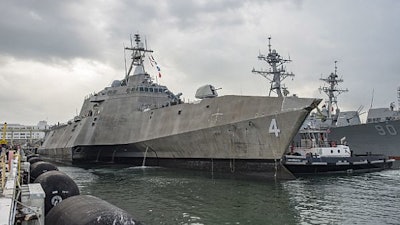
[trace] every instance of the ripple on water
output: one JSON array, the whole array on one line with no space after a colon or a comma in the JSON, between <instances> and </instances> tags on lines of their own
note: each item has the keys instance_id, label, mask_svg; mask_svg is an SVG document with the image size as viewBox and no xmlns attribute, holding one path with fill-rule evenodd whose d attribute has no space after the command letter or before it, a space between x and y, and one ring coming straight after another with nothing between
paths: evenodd
<instances>
[{"instance_id":1,"label":"ripple on water","mask_svg":"<svg viewBox=\"0 0 400 225\"><path fill-rule=\"evenodd\" d=\"M190 171L180 171L157 167L135 167L107 165L89 169L70 167L63 167L59 168L74 178L80 188L82 194L93 194L127 211L146 224L279 224L397 224L400 219L400 214L396 213L400 210L400 169L360 175L348 176L314 177L293 180L289 181L265 182L224 178L212 179L210 173L197 173Z\"/></svg>"},{"instance_id":2,"label":"ripple on water","mask_svg":"<svg viewBox=\"0 0 400 225\"><path fill-rule=\"evenodd\" d=\"M397 224L400 219L398 212L400 208L400 186L398 185L400 181L400 170L388 170L381 172L351 176L345 176L325 177L301 179L285 182L284 188L289 191L290 199L291 203L298 213L301 224Z\"/></svg>"}]
</instances>

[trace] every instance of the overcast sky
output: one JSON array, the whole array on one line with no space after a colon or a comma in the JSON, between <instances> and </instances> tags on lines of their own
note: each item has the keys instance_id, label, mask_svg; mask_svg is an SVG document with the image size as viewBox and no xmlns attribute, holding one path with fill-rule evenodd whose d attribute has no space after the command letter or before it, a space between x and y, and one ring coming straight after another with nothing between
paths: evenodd
<instances>
[{"instance_id":1,"label":"overcast sky","mask_svg":"<svg viewBox=\"0 0 400 225\"><path fill-rule=\"evenodd\" d=\"M175 93L182 92L185 100L193 100L196 89L201 85L210 84L220 88L219 94L258 95L268 95L269 82L259 75L251 73L253 67L259 70L267 66L257 59L259 52L267 54L268 35L272 37L271 44L285 59L289 56L294 61L286 67L297 76L293 79L284 80L291 94L303 97L327 97L317 90L324 84L319 79L334 71L334 60L338 61L338 74L344 81L340 88L348 88L349 92L341 94L338 99L341 110L355 110L364 105L363 111L368 110L373 98L373 107L388 107L391 102L397 103L397 88L400 84L400 0L365 0L291 1L287 0L231 1L226 0L212 1L199 0L141 1L136 0L114 1L74 0L70 1L36 0L1 0L0 12L0 122L17 123L34 126L41 120L46 120L51 124L68 121L79 112L85 96L101 90L113 81L124 77L124 57L123 46L129 44L129 36L138 32L147 39L148 47L154 50L153 56L161 67L162 77L158 81ZM156 71L150 67L147 71L156 76Z\"/></svg>"}]
</instances>

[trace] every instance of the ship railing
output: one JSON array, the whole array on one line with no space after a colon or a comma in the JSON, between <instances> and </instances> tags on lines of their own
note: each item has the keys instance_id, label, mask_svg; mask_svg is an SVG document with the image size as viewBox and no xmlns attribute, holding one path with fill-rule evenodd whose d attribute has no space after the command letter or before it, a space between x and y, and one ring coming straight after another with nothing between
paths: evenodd
<instances>
[{"instance_id":1,"label":"ship railing","mask_svg":"<svg viewBox=\"0 0 400 225\"><path fill-rule=\"evenodd\" d=\"M8 172L5 178L3 174L7 173L6 172L6 166L7 162L5 162L5 157L4 150L1 156L2 172L2 182L5 181L5 184L2 183L2 202L7 204L1 206L5 206L3 210L2 216L0 219L2 224L10 224L10 225L15 223L15 218L17 207L17 199L20 192L18 191L21 189L21 185L20 181L21 177L21 163L20 150L17 150L17 152L10 150L8 153Z\"/></svg>"},{"instance_id":2,"label":"ship railing","mask_svg":"<svg viewBox=\"0 0 400 225\"><path fill-rule=\"evenodd\" d=\"M5 151L2 151L1 154L0 159L1 175L1 187L0 189L3 190L5 185L6 177L6 158Z\"/></svg>"}]
</instances>

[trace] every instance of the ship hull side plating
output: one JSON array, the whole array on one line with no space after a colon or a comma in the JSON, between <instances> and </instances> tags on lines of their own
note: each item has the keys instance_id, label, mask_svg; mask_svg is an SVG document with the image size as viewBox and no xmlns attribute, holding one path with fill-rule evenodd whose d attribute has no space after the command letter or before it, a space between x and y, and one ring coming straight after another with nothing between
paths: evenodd
<instances>
[{"instance_id":1,"label":"ship hull side plating","mask_svg":"<svg viewBox=\"0 0 400 225\"><path fill-rule=\"evenodd\" d=\"M400 137L400 120L395 120L391 121L376 123L371 123L348 126L342 127L338 127L330 128L331 131L330 136L331 138L339 140L341 138L345 137L353 152L357 154L365 154L369 152L378 153L383 154L391 158L400 159L400 147L399 143Z\"/></svg>"},{"instance_id":2,"label":"ship hull side plating","mask_svg":"<svg viewBox=\"0 0 400 225\"><path fill-rule=\"evenodd\" d=\"M39 151L41 155L64 161L122 161L140 164L146 159L146 165L154 165L203 169L223 170L227 172L232 170L241 171L270 171L273 167L276 173L277 162L287 150L291 141L309 112L319 101L314 99L290 99L267 97L224 96L212 99L207 99L195 104L183 104L142 112L135 111L126 106L126 102L110 102L101 114L83 118L66 126L54 129L49 134ZM111 108L116 110L107 112Z\"/></svg>"}]
</instances>

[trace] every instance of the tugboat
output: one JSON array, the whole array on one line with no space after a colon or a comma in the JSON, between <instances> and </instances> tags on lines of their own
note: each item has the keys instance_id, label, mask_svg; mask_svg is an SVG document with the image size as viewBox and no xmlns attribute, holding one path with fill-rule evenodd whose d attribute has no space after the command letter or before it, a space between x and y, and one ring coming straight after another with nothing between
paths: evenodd
<instances>
[{"instance_id":1,"label":"tugboat","mask_svg":"<svg viewBox=\"0 0 400 225\"><path fill-rule=\"evenodd\" d=\"M282 163L290 172L296 176L322 174L342 174L361 173L379 171L391 168L395 160L381 154L372 154L371 152L361 155L353 154L346 142L346 138L344 136L339 142L335 141L330 141L328 138L329 130L314 129L311 128L305 129L300 132L300 140L298 143L292 142L289 153L283 156Z\"/></svg>"}]
</instances>

